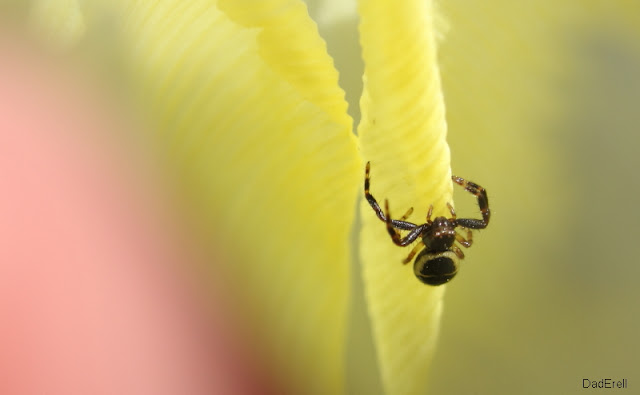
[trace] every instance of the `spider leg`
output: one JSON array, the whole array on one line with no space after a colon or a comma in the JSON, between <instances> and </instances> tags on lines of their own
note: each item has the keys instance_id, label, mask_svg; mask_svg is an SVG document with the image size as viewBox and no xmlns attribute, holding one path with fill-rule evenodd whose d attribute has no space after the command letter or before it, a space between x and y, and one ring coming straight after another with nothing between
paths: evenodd
<instances>
[{"instance_id":1,"label":"spider leg","mask_svg":"<svg viewBox=\"0 0 640 395\"><path fill-rule=\"evenodd\" d=\"M457 218L455 211L453 207L450 203L447 203L447 207L448 207L451 214L451 219L456 220Z\"/></svg>"},{"instance_id":2,"label":"spider leg","mask_svg":"<svg viewBox=\"0 0 640 395\"><path fill-rule=\"evenodd\" d=\"M403 264L407 264L407 263L411 262L411 261L415 255L420 249L424 247L424 243L421 241L419 241L411 251L407 257L402 261Z\"/></svg>"},{"instance_id":3,"label":"spider leg","mask_svg":"<svg viewBox=\"0 0 640 395\"><path fill-rule=\"evenodd\" d=\"M472 219L470 218L456 219L456 224L463 227L473 229L483 229L487 227L490 219L490 212L487 194L484 188L472 182L456 176L452 175L452 180L459 185L472 194L477 198L479 207L482 215L482 219Z\"/></svg>"},{"instance_id":4,"label":"spider leg","mask_svg":"<svg viewBox=\"0 0 640 395\"><path fill-rule=\"evenodd\" d=\"M403 238L401 236L399 232L394 228L390 218L390 216L388 200L385 200L385 204L386 216L387 220L385 221L387 225L387 230L393 241L396 245L404 247L408 245L414 241L419 237L423 230L424 226L417 226L411 230L409 234Z\"/></svg>"},{"instance_id":5,"label":"spider leg","mask_svg":"<svg viewBox=\"0 0 640 395\"><path fill-rule=\"evenodd\" d=\"M456 234L456 241L466 248L468 248L472 246L473 240L472 233L470 229L466 229L467 235L466 234L466 239L461 235L457 233Z\"/></svg>"},{"instance_id":6,"label":"spider leg","mask_svg":"<svg viewBox=\"0 0 640 395\"><path fill-rule=\"evenodd\" d=\"M410 216L413 211L413 207L410 207L406 213L401 217L400 221L404 221L403 222Z\"/></svg>"},{"instance_id":7,"label":"spider leg","mask_svg":"<svg viewBox=\"0 0 640 395\"><path fill-rule=\"evenodd\" d=\"M365 197L368 202L376 214L379 219L384 222L387 222L387 218L374 197L369 193L370 185L370 162L367 162L366 166L364 188ZM395 228L403 230L412 230L419 226L410 222L404 221L411 213L414 210L411 207L408 212L403 216L401 220L391 220L391 225Z\"/></svg>"},{"instance_id":8,"label":"spider leg","mask_svg":"<svg viewBox=\"0 0 640 395\"><path fill-rule=\"evenodd\" d=\"M451 249L457 256L460 259L464 259L464 254L460 248L456 246L452 246Z\"/></svg>"}]
</instances>

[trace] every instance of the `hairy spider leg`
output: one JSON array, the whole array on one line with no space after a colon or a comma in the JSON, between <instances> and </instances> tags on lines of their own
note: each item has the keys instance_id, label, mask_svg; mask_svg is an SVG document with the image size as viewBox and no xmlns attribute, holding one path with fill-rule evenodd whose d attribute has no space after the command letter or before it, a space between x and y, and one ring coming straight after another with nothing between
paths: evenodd
<instances>
[{"instance_id":1,"label":"hairy spider leg","mask_svg":"<svg viewBox=\"0 0 640 395\"><path fill-rule=\"evenodd\" d=\"M410 216L413 211L413 207L410 207L406 213L401 217L400 221L404 221L403 222Z\"/></svg>"},{"instance_id":2,"label":"hairy spider leg","mask_svg":"<svg viewBox=\"0 0 640 395\"><path fill-rule=\"evenodd\" d=\"M460 248L454 245L455 246L451 246L451 250L456 254L459 259L464 259L464 254Z\"/></svg>"},{"instance_id":3,"label":"hairy spider leg","mask_svg":"<svg viewBox=\"0 0 640 395\"><path fill-rule=\"evenodd\" d=\"M366 166L365 175L364 189L365 197L368 202L376 214L379 219L384 222L388 222L387 218L374 197L373 197L369 191L370 189L370 162L367 162ZM410 208L407 212L402 218L402 220L390 220L391 224L394 228L405 230L413 230L419 226L410 222L404 221L412 212L414 208Z\"/></svg>"},{"instance_id":4,"label":"hairy spider leg","mask_svg":"<svg viewBox=\"0 0 640 395\"><path fill-rule=\"evenodd\" d=\"M465 228L467 235L466 234L466 239L461 235L457 233L456 234L456 241L462 245L466 248L468 248L472 246L473 240L472 231L469 229Z\"/></svg>"},{"instance_id":5,"label":"hairy spider leg","mask_svg":"<svg viewBox=\"0 0 640 395\"><path fill-rule=\"evenodd\" d=\"M450 203L447 203L447 206L451 214L451 219L455 221L457 218L455 211L453 207Z\"/></svg>"},{"instance_id":6,"label":"hairy spider leg","mask_svg":"<svg viewBox=\"0 0 640 395\"><path fill-rule=\"evenodd\" d=\"M425 247L425 246L421 239L414 247L409 254L402 262L404 264L411 262L411 261L418 251Z\"/></svg>"},{"instance_id":7,"label":"hairy spider leg","mask_svg":"<svg viewBox=\"0 0 640 395\"><path fill-rule=\"evenodd\" d=\"M466 228L462 228L465 229L467 234L466 239L461 235L457 233L456 234L456 241L462 245L466 248L472 247L471 246L473 242L471 230ZM450 203L447 203L447 205L451 214L451 219L455 224L457 220L457 217L455 211L453 207Z\"/></svg>"},{"instance_id":8,"label":"hairy spider leg","mask_svg":"<svg viewBox=\"0 0 640 395\"><path fill-rule=\"evenodd\" d=\"M452 180L456 183L461 186L467 191L476 196L480 210L482 215L482 219L474 219L468 218L456 219L456 224L462 227L473 229L483 229L487 227L490 219L490 212L487 194L484 188L472 182L456 176L452 174Z\"/></svg>"},{"instance_id":9,"label":"hairy spider leg","mask_svg":"<svg viewBox=\"0 0 640 395\"><path fill-rule=\"evenodd\" d=\"M417 239L421 234L424 228L424 225L418 226L411 230L409 234L403 238L402 238L400 234L393 226L390 213L388 200L385 200L386 222L388 232L391 237L393 242L397 245L403 247L408 245Z\"/></svg>"}]
</instances>

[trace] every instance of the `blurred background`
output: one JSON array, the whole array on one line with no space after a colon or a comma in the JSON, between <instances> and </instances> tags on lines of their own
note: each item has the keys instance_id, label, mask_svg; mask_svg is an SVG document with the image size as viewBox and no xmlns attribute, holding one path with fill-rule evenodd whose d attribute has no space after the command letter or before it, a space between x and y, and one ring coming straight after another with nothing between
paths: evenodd
<instances>
[{"instance_id":1,"label":"blurred background","mask_svg":"<svg viewBox=\"0 0 640 395\"><path fill-rule=\"evenodd\" d=\"M440 45L441 72L448 119L453 173L480 183L488 190L493 216L488 230L474 233L474 247L467 251L461 272L447 288L439 346L430 372L430 394L575 393L583 391L583 380L627 379L632 392L640 376L640 288L636 285L640 270L635 242L640 211L637 194L640 190L638 136L640 93L640 6L633 2L615 1L514 2L453 0L440 3L442 39ZM357 124L358 77L362 63L352 54L358 54L357 28L348 8L338 8L338 22L323 24L330 7L310 4L341 75L341 81ZM372 394L380 391L380 383L366 374L374 357L363 299L356 291L350 337L351 389L367 386ZM477 216L476 200L456 189L455 202L459 215ZM358 267L354 267L355 285L360 287Z\"/></svg>"},{"instance_id":2,"label":"blurred background","mask_svg":"<svg viewBox=\"0 0 640 395\"><path fill-rule=\"evenodd\" d=\"M638 233L635 225L640 213L636 195L640 186L637 173L640 88L640 6L618 1L606 2L564 2L561 7L540 3L528 6L504 3L490 9L479 3L443 2L443 11L452 24L441 50L443 81L448 114L454 172L479 181L489 190L494 216L491 229L479 235L460 282L448 288L440 347L431 373L433 393L566 393L582 391L582 379L599 380L603 378L638 380L640 363L640 290L635 283L640 273L634 240ZM461 212L473 212L472 201L459 194L456 200ZM466 65L459 61L464 50L468 55ZM482 24L474 16L484 14Z\"/></svg>"},{"instance_id":3,"label":"blurred background","mask_svg":"<svg viewBox=\"0 0 640 395\"><path fill-rule=\"evenodd\" d=\"M640 273L635 243L640 212L637 202L640 178L636 176L640 93L640 5L629 1L567 1L448 0L439 3L440 62L454 172L487 188L493 214L488 230L476 233L459 276L446 288L439 346L429 370L431 394L576 393L583 391L583 380L627 379L632 393L640 383L640 288L634 284ZM129 183L119 183L120 167L110 167L114 157L121 167L135 162L128 151L120 156L108 151L104 174L82 171L95 165L84 156L60 151L51 156L62 159L57 168L42 160L36 164L65 177L77 168L80 184L99 204L89 206L84 194L77 202L66 195L72 188L33 193L34 200L26 203L19 195L3 191L2 198L14 198L4 215L21 213L11 207L43 207L42 195L50 206L62 201L70 210L56 219L67 225L73 245L84 246L88 262L97 253L110 252L120 264L93 268L71 287L67 277L79 269L70 265L63 271L3 265L31 287L25 287L3 273L1 292L15 291L21 303L39 294L33 305L58 314L50 316L63 340L79 345L75 362L93 358L98 350L82 346L75 333L88 323L59 319L61 311L77 317L75 291L92 292L81 305L97 335L86 342L114 352L93 370L102 374L115 366L127 371L132 384L144 377L133 368L144 365L155 389L175 393L165 382L196 386L199 378L211 379L211 371L220 375L202 386L204 393L231 378L235 387L222 393L264 391L264 387L242 388L255 351L229 347L237 329L220 322L202 322L201 296L188 275L180 271L183 250L190 250L189 235L171 233L174 218L164 218L172 202L157 202L148 212L140 209L152 196L162 196L164 185L134 190L148 174L133 175ZM316 20L336 64L354 123L358 125L362 69L354 1L308 1L310 15ZM347 382L350 393L382 394L366 308L357 249L354 249L351 269L353 286L347 347ZM65 81L1 59L23 73L34 89L32 95L20 96L27 115L35 102L55 115ZM92 125L100 125L100 137L121 126L111 124L122 109L99 106L105 113L92 114L68 108L70 123L59 126L62 137L77 127L83 134ZM61 230L31 226L20 231L4 226L2 252L11 251L10 236L21 235L27 247L36 234L46 241ZM147 359L120 359L119 350L104 342L114 318L126 341L124 348ZM456 208L460 216L478 216L475 199L457 188ZM169 264L159 275L155 266L135 266L135 262L151 261L160 253L155 246L165 246ZM22 182L42 187L42 172L16 176L16 191L23 191ZM29 363L13 358L25 351L18 346L1 361L5 370ZM115 240L86 231L96 224L119 235ZM69 263L66 244L52 245L63 265ZM101 209L115 202L137 201L115 213ZM40 321L29 323L46 339L53 331ZM240 355L233 364L211 360L212 355ZM0 157L10 169L17 151L8 149ZM99 140L89 140L86 145L97 152L110 146ZM155 238L139 243L128 234L145 235L153 229ZM35 146L25 135L17 135L26 153ZM49 369L36 346L29 357ZM17 102L13 96L4 95L5 111ZM65 371L70 382L80 375L68 365ZM51 65L37 57L32 62L51 72ZM41 118L45 125L59 125L57 118ZM55 285L50 295L43 291L41 283ZM355 247L359 228L357 221L351 234ZM71 94L80 103L87 101L85 93ZM83 239L109 241L106 246L91 244ZM99 376L93 384L115 381ZM54 87L44 95L41 87L50 84ZM212 330L226 334L212 340ZM77 210L83 206L98 219ZM62 346L51 354L71 352ZM4 93L13 78L5 78ZM82 146L76 152L92 152ZM181 375L173 382L170 373ZM25 249L29 253L52 253ZM61 380L52 373L51 382ZM70 116L81 114L80 122Z\"/></svg>"}]
</instances>

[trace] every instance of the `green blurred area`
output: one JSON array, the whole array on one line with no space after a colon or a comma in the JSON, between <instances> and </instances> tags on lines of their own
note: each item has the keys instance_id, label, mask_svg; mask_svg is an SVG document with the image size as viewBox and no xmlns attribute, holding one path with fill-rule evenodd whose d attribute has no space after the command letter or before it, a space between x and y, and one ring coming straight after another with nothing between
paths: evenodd
<instances>
[{"instance_id":1,"label":"green blurred area","mask_svg":"<svg viewBox=\"0 0 640 395\"><path fill-rule=\"evenodd\" d=\"M447 106L454 173L470 178L488 188L493 214L491 226L479 234L460 275L447 291L440 344L430 376L432 394L481 393L577 393L583 391L583 379L624 378L635 384L640 377L640 289L637 284L640 273L635 243L638 233L640 177L636 174L640 161L640 36L638 32L640 6L620 2L565 4L560 8L502 2L494 9L478 2L450 1L441 5L452 26L441 48L443 84ZM473 200L458 191L455 198L459 213L475 213Z\"/></svg>"},{"instance_id":2,"label":"green blurred area","mask_svg":"<svg viewBox=\"0 0 640 395\"><path fill-rule=\"evenodd\" d=\"M428 374L431 394L492 394L531 393L562 394L583 392L583 379L627 379L631 393L640 389L640 295L640 261L635 243L638 235L640 178L640 39L640 3L621 1L520 2L452 0L438 3L448 28L440 48L441 69L448 121L453 173L481 184L488 190L493 215L489 229L474 234L475 245L467 251L460 275L448 286L438 351ZM354 266L354 298L348 348L349 390L381 394L358 271ZM319 27L338 68L357 125L361 67L355 18L343 18ZM477 216L476 200L457 188L454 198L459 216ZM311 5L311 14L322 15L321 7Z\"/></svg>"}]
</instances>

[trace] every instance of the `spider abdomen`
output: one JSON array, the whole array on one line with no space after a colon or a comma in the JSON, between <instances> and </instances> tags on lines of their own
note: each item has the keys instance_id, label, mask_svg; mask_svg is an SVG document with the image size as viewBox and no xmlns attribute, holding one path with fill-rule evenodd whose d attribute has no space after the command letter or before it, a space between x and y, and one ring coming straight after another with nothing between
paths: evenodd
<instances>
[{"instance_id":1,"label":"spider abdomen","mask_svg":"<svg viewBox=\"0 0 640 395\"><path fill-rule=\"evenodd\" d=\"M414 273L419 280L424 283L430 285L440 285L448 282L455 276L458 270L458 264L459 260L455 253L451 251L434 252L424 249L419 253L414 262Z\"/></svg>"}]
</instances>

